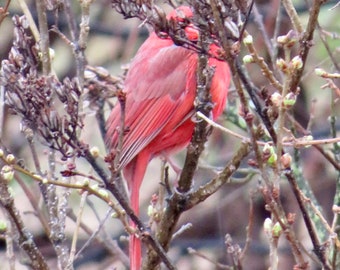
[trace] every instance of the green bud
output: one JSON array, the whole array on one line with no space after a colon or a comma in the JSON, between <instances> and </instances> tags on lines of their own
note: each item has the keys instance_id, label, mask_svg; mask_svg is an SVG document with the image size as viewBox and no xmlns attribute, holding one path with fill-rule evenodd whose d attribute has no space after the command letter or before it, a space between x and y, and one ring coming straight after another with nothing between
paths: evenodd
<instances>
[{"instance_id":1,"label":"green bud","mask_svg":"<svg viewBox=\"0 0 340 270\"><path fill-rule=\"evenodd\" d=\"M263 152L265 153L267 152L271 154L275 153L274 147L267 143L266 143L263 148Z\"/></svg>"},{"instance_id":2,"label":"green bud","mask_svg":"<svg viewBox=\"0 0 340 270\"><path fill-rule=\"evenodd\" d=\"M117 212L114 212L110 215L112 216L110 217L115 219L119 217L119 216Z\"/></svg>"},{"instance_id":3,"label":"green bud","mask_svg":"<svg viewBox=\"0 0 340 270\"><path fill-rule=\"evenodd\" d=\"M14 177L14 171L12 167L13 166L5 165L4 165L1 170L1 174L4 179L8 182L12 181Z\"/></svg>"},{"instance_id":4,"label":"green bud","mask_svg":"<svg viewBox=\"0 0 340 270\"><path fill-rule=\"evenodd\" d=\"M243 58L243 63L246 64L254 63L254 59L252 55L245 55Z\"/></svg>"},{"instance_id":5,"label":"green bud","mask_svg":"<svg viewBox=\"0 0 340 270\"><path fill-rule=\"evenodd\" d=\"M281 235L282 231L282 228L279 222L277 222L273 225L272 230L272 236L277 238Z\"/></svg>"},{"instance_id":6,"label":"green bud","mask_svg":"<svg viewBox=\"0 0 340 270\"><path fill-rule=\"evenodd\" d=\"M7 222L4 220L0 220L0 233L2 234L6 232L7 230Z\"/></svg>"},{"instance_id":7,"label":"green bud","mask_svg":"<svg viewBox=\"0 0 340 270\"><path fill-rule=\"evenodd\" d=\"M276 153L272 153L267 161L268 164L272 166L274 166L276 163L277 159L277 155Z\"/></svg>"},{"instance_id":8,"label":"green bud","mask_svg":"<svg viewBox=\"0 0 340 270\"><path fill-rule=\"evenodd\" d=\"M149 205L147 209L147 214L150 218L151 217L154 215L154 207L151 205Z\"/></svg>"},{"instance_id":9,"label":"green bud","mask_svg":"<svg viewBox=\"0 0 340 270\"><path fill-rule=\"evenodd\" d=\"M315 70L314 71L317 76L323 77L328 73L326 71L320 68L315 68Z\"/></svg>"},{"instance_id":10,"label":"green bud","mask_svg":"<svg viewBox=\"0 0 340 270\"><path fill-rule=\"evenodd\" d=\"M269 145L270 144L266 143L263 148L263 154L264 158L270 166L272 166L276 164L277 159L277 155L273 146Z\"/></svg>"},{"instance_id":11,"label":"green bud","mask_svg":"<svg viewBox=\"0 0 340 270\"><path fill-rule=\"evenodd\" d=\"M243 40L243 42L245 45L249 45L253 44L253 37L251 35L247 35Z\"/></svg>"},{"instance_id":12,"label":"green bud","mask_svg":"<svg viewBox=\"0 0 340 270\"><path fill-rule=\"evenodd\" d=\"M291 92L292 93L288 93L284 98L283 100L283 104L287 110L288 109L289 109L295 105L296 101L297 98L295 94Z\"/></svg>"},{"instance_id":13,"label":"green bud","mask_svg":"<svg viewBox=\"0 0 340 270\"><path fill-rule=\"evenodd\" d=\"M6 160L9 164L13 164L15 160L15 158L13 154L9 154L6 156Z\"/></svg>"}]
</instances>

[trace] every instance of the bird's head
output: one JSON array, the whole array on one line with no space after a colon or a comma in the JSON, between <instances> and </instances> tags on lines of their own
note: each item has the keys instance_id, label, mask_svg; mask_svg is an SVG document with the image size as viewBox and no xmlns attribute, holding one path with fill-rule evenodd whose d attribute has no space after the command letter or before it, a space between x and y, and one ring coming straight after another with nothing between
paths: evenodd
<instances>
[{"instance_id":1,"label":"bird's head","mask_svg":"<svg viewBox=\"0 0 340 270\"><path fill-rule=\"evenodd\" d=\"M193 14L193 12L191 8L187 6L180 6L168 14L167 18L169 21L183 26L185 30L185 33L187 37L190 41L197 41L199 36L199 32L192 22Z\"/></svg>"}]
</instances>

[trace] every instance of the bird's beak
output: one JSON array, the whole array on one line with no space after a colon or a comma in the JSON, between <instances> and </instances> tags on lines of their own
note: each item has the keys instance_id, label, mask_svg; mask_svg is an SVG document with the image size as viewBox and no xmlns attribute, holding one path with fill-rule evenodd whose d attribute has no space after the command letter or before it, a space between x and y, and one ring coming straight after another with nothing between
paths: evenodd
<instances>
[{"instance_id":1,"label":"bird's beak","mask_svg":"<svg viewBox=\"0 0 340 270\"><path fill-rule=\"evenodd\" d=\"M199 36L199 32L197 28L198 27L195 27L191 22L189 25L185 27L185 31L187 38L191 41L198 41Z\"/></svg>"}]
</instances>

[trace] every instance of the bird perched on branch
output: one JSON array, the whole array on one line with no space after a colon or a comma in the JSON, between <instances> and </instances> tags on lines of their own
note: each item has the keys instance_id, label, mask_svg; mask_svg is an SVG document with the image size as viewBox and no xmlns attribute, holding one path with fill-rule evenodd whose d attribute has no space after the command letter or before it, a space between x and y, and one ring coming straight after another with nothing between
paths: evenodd
<instances>
[{"instance_id":1,"label":"bird perched on branch","mask_svg":"<svg viewBox=\"0 0 340 270\"><path fill-rule=\"evenodd\" d=\"M166 156L185 148L191 140L195 124L191 118L195 114L194 101L196 93L197 79L196 73L198 62L198 54L193 50L176 45L169 36L159 37L154 31L140 48L132 61L124 83L124 90L126 94L125 109L125 119L124 124L126 128L120 153L119 165L123 169L123 173L128 185L131 206L137 216L139 212L139 191L147 167L152 158L162 155ZM210 93L213 106L211 118L215 119L222 113L225 106L230 79L230 72L227 63L212 57L208 60L209 66L213 66L215 70L211 83ZM109 147L113 150L117 148L119 139L119 129L121 125L121 107L115 105L107 121L107 131L106 140ZM141 241L134 235L130 236L130 269L137 270L141 268ZM174 23L180 23L185 20L190 22L193 16L192 10L188 7L182 6L171 12L166 18ZM196 42L199 37L199 31L192 23L188 23L184 29L188 41ZM219 47L214 44L210 44L209 55L217 54Z\"/></svg>"}]
</instances>

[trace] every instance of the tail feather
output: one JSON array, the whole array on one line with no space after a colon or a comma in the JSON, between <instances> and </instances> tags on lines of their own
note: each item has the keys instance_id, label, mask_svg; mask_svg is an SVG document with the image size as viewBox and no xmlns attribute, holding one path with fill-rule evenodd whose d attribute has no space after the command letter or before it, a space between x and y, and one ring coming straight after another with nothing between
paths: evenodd
<instances>
[{"instance_id":1,"label":"tail feather","mask_svg":"<svg viewBox=\"0 0 340 270\"><path fill-rule=\"evenodd\" d=\"M139 192L141 184L145 174L146 168L150 159L150 153L145 149L141 152L124 168L124 175L128 183L129 188L130 192L130 199L131 207L135 214L139 217ZM142 252L141 245L141 241L135 234L130 235L129 246L130 270L141 270ZM136 229L136 225L130 220L130 226Z\"/></svg>"},{"instance_id":2,"label":"tail feather","mask_svg":"<svg viewBox=\"0 0 340 270\"><path fill-rule=\"evenodd\" d=\"M139 238L134 235L131 235L130 238L129 242L130 266L130 270L140 270L141 266L141 256L142 258L141 249L141 242Z\"/></svg>"},{"instance_id":3,"label":"tail feather","mask_svg":"<svg viewBox=\"0 0 340 270\"><path fill-rule=\"evenodd\" d=\"M141 241L135 234L131 234L133 235L130 235L129 244L130 267L130 270L140 270L141 266L141 260L142 256L141 247ZM134 211L136 215L139 215L139 187L138 189L132 188L131 193L131 206ZM136 225L131 221L130 220L130 226L136 229Z\"/></svg>"}]
</instances>

